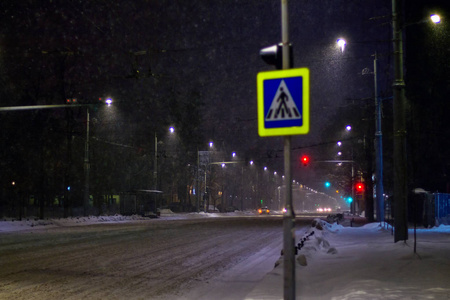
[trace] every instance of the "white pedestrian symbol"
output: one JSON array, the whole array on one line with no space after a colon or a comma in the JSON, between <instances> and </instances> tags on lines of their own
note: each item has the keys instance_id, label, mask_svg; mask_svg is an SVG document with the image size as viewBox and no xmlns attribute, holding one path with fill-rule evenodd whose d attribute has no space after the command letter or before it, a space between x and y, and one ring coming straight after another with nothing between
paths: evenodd
<instances>
[{"instance_id":1,"label":"white pedestrian symbol","mask_svg":"<svg viewBox=\"0 0 450 300\"><path fill-rule=\"evenodd\" d=\"M282 80L273 99L265 119L267 121L292 120L301 119L301 116L295 102L292 97L288 89L284 80Z\"/></svg>"}]
</instances>

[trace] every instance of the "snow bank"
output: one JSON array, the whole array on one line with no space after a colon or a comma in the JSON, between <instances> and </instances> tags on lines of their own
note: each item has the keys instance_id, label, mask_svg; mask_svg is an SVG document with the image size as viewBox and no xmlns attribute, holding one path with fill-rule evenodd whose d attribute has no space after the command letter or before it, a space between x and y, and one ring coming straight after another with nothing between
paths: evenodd
<instances>
[{"instance_id":1,"label":"snow bank","mask_svg":"<svg viewBox=\"0 0 450 300\"><path fill-rule=\"evenodd\" d=\"M11 218L0 220L0 232L10 232L54 227L69 226L91 225L95 224L104 223L133 222L138 222L151 221L151 222L167 220L176 220L202 218L236 217L254 215L256 212L244 212L236 211L232 213L207 213L203 212L195 213L174 213L169 209L162 209L160 212L160 218L156 219L152 219L138 215L124 216L125 215L102 216L95 216L60 218L41 220L37 218L25 218L19 221Z\"/></svg>"},{"instance_id":2,"label":"snow bank","mask_svg":"<svg viewBox=\"0 0 450 300\"><path fill-rule=\"evenodd\" d=\"M372 223L359 227L344 227L336 223L332 224L316 219L308 230L297 230L296 235L296 241L310 235L296 257L296 298L314 300L389 299L450 299L450 287L448 279L450 275L450 226L444 225L430 229L417 229L417 253L413 252L413 237L410 233L408 242L395 242L391 232L391 228L382 226L378 223ZM277 266L258 285L245 299L258 299L262 300L275 299L282 299L283 294L284 262L280 259Z\"/></svg>"}]
</instances>

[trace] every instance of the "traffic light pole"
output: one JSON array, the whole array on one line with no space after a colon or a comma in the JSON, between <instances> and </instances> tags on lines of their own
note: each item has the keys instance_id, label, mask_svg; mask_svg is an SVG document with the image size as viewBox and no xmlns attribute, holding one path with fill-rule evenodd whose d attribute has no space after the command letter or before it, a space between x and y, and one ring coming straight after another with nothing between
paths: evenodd
<instances>
[{"instance_id":1,"label":"traffic light pole","mask_svg":"<svg viewBox=\"0 0 450 300\"><path fill-rule=\"evenodd\" d=\"M284 300L294 300L296 292L295 283L295 215L292 203L291 168L290 162L291 160L291 136L284 136L284 163L286 188L285 199L285 204L286 212L283 218L283 239L284 273ZM282 65L283 69L289 69L291 57L290 58L289 35L288 0L281 0L282 45Z\"/></svg>"}]
</instances>

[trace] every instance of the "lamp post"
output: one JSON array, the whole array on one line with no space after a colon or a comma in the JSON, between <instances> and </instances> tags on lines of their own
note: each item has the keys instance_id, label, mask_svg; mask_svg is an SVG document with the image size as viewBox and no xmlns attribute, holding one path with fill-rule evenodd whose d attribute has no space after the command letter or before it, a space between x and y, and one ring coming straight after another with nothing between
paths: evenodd
<instances>
[{"instance_id":1,"label":"lamp post","mask_svg":"<svg viewBox=\"0 0 450 300\"><path fill-rule=\"evenodd\" d=\"M89 192L90 186L89 184L90 180L90 171L89 150L89 141L90 127L89 129L90 123L90 116L89 107L87 107L86 110L87 119L86 120L86 132L85 149L84 166L85 178L84 189L83 208L84 216L88 215L89 204L90 196L89 198L90 190Z\"/></svg>"},{"instance_id":2,"label":"lamp post","mask_svg":"<svg viewBox=\"0 0 450 300\"><path fill-rule=\"evenodd\" d=\"M410 24L402 24L400 17L400 12L403 11L402 6L402 1L398 0L392 0L392 20L393 38L394 60L394 80L393 84L394 118L394 159L393 163L394 167L394 225L395 229L394 234L394 242L402 240L406 241L408 237L407 210L407 181L406 138L406 111L405 84L403 76L403 28L410 25L426 22L428 20ZM432 23L440 23L440 17L437 15L430 15Z\"/></svg>"},{"instance_id":3,"label":"lamp post","mask_svg":"<svg viewBox=\"0 0 450 300\"><path fill-rule=\"evenodd\" d=\"M378 72L378 56L376 51L374 57L374 69L373 73L374 79L374 88L375 110L375 157L376 161L375 166L375 176L376 192L377 214L377 219L380 223L384 221L384 197L383 174L383 161L382 138L382 132L381 121L382 112L381 103L382 99L379 97ZM363 75L371 73L366 69L363 70Z\"/></svg>"},{"instance_id":4,"label":"lamp post","mask_svg":"<svg viewBox=\"0 0 450 300\"><path fill-rule=\"evenodd\" d=\"M158 139L156 131L155 130L154 137L154 162L153 167L154 165L153 176L153 188L154 190L158 190L157 178L158 176ZM170 128L169 126L169 131L172 135L175 131L175 128L172 126Z\"/></svg>"},{"instance_id":5,"label":"lamp post","mask_svg":"<svg viewBox=\"0 0 450 300\"><path fill-rule=\"evenodd\" d=\"M384 198L383 175L383 161L382 138L381 115L381 99L379 98L378 73L378 68L377 54L375 51L374 62L374 83L375 89L374 93L376 112L376 121L375 144L375 152L376 158L375 171L376 191L377 213L377 219L380 223L384 221Z\"/></svg>"},{"instance_id":6,"label":"lamp post","mask_svg":"<svg viewBox=\"0 0 450 300\"><path fill-rule=\"evenodd\" d=\"M210 163L210 155L213 149L214 145L214 144L211 140L208 145L209 149L209 150L204 151L200 151L197 147L197 165L196 186L197 184L196 190L197 196L196 211L198 212L200 211L201 191L200 187L202 180L200 177L200 164L204 165L204 192L206 195L207 189L207 178L206 176L207 168Z\"/></svg>"},{"instance_id":7,"label":"lamp post","mask_svg":"<svg viewBox=\"0 0 450 300\"><path fill-rule=\"evenodd\" d=\"M153 176L153 189L156 190L157 190L157 154L158 150L157 143L158 143L157 134L155 130L154 137L154 162L153 167L154 165Z\"/></svg>"},{"instance_id":8,"label":"lamp post","mask_svg":"<svg viewBox=\"0 0 450 300\"><path fill-rule=\"evenodd\" d=\"M353 215L356 211L356 205L354 189L354 180L355 176L354 167L354 150L353 145L352 143L351 152L351 195L352 199L355 199L351 202L350 209L350 210ZM349 125L348 126L347 124L346 129L349 133L352 129L353 128Z\"/></svg>"},{"instance_id":9,"label":"lamp post","mask_svg":"<svg viewBox=\"0 0 450 300\"><path fill-rule=\"evenodd\" d=\"M86 107L87 116L86 131L85 151L84 160L84 172L85 178L84 187L83 208L83 212L86 217L89 204L89 179L90 175L89 146L89 122L90 117L89 106L93 104L90 103L80 104L69 102L72 104L41 105L20 106L0 107L0 111L16 111L31 110L52 109L65 108ZM104 101L109 107L113 101L109 98Z\"/></svg>"},{"instance_id":10,"label":"lamp post","mask_svg":"<svg viewBox=\"0 0 450 300\"><path fill-rule=\"evenodd\" d=\"M84 165L85 179L84 188L83 207L83 211L84 217L88 215L90 203L90 163L89 152L90 146L89 148L90 136L90 115L89 104L86 107L86 133L85 148ZM108 98L104 101L107 106L111 106L112 102L112 98Z\"/></svg>"},{"instance_id":11,"label":"lamp post","mask_svg":"<svg viewBox=\"0 0 450 300\"><path fill-rule=\"evenodd\" d=\"M382 147L382 139L381 116L381 99L379 98L378 81L378 71L377 73L378 61L377 52L375 52L374 57L374 69L373 73L374 77L374 87L375 109L375 126L376 130L375 135L375 154L376 158L375 171L376 191L377 207L377 218L381 223L384 219L384 200L383 196L384 192L383 183L383 170ZM337 44L343 53L346 44L345 40L341 38L337 39ZM352 192L353 193L353 168L352 166ZM363 75L368 74L367 69L363 69ZM355 204L356 203L352 202L352 209ZM355 196L352 194L352 199Z\"/></svg>"}]
</instances>

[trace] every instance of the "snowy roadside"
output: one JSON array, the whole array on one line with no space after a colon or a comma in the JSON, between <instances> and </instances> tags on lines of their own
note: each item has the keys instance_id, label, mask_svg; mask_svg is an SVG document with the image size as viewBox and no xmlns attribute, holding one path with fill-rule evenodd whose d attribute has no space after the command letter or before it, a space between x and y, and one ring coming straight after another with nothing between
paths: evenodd
<instances>
[{"instance_id":1,"label":"snowy roadside","mask_svg":"<svg viewBox=\"0 0 450 300\"><path fill-rule=\"evenodd\" d=\"M427 299L450 300L450 226L442 225L433 229L417 229L417 254L413 253L414 236L411 229L408 242L394 243L391 230L380 227L379 223L373 223L358 227L346 227L336 224L331 224L317 219L310 228L296 229L296 243L305 240L296 258L296 291L297 299L319 300L324 299L340 300L363 299ZM176 214L164 210L159 219L151 219L138 216L109 216L40 220L31 219L19 221L0 220L0 233L40 229L54 227L91 225L105 223L160 222L167 220L254 216L255 212L239 212L222 214L216 213L196 213ZM244 285L250 277L243 275L241 264L231 271L220 281L228 281L236 289L223 289L220 299L243 299L252 300L283 299L283 259L278 259L278 266L272 269L264 276L255 279L255 288L243 297ZM260 261L264 255L269 255L273 249L280 251L275 245L261 250L258 257L253 257L244 262L254 272L252 264L261 268Z\"/></svg>"},{"instance_id":2,"label":"snowy roadside","mask_svg":"<svg viewBox=\"0 0 450 300\"><path fill-rule=\"evenodd\" d=\"M152 219L136 215L126 216L122 215L104 216L95 216L59 218L40 219L32 217L24 218L22 220L8 219L0 219L0 232L6 232L27 231L46 228L91 225L103 223L122 223L145 222L151 222L169 220L179 220L208 218L227 217L238 217L255 215L256 213L252 211L224 213L206 213L202 212L198 213L173 213L170 209L162 209L160 218Z\"/></svg>"},{"instance_id":3,"label":"snowy roadside","mask_svg":"<svg viewBox=\"0 0 450 300\"><path fill-rule=\"evenodd\" d=\"M306 232L296 232L296 241L300 241L307 236L302 248L296 257L296 299L331 299L335 300L366 299L450 299L450 226L443 225L430 229L417 229L417 254L413 253L413 233L411 229L409 239L406 243L402 242L394 243L391 231L380 227L380 223L373 223L358 227L345 227L335 224L331 225L323 221L319 221ZM283 299L283 259L279 259L278 265L268 274L245 299L254 300Z\"/></svg>"}]
</instances>

